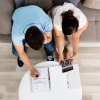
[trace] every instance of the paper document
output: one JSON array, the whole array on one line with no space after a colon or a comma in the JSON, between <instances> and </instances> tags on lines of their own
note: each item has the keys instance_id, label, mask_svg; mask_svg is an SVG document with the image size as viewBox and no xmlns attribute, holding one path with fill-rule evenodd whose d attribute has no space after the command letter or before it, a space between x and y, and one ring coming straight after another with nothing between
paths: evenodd
<instances>
[{"instance_id":1,"label":"paper document","mask_svg":"<svg viewBox=\"0 0 100 100\"><path fill-rule=\"evenodd\" d=\"M48 68L38 68L36 69L40 74L40 75L39 79L35 80L35 79L31 77L31 80L32 92L48 92L50 90L49 87L49 80L48 76L49 78L48 73Z\"/></svg>"},{"instance_id":2,"label":"paper document","mask_svg":"<svg viewBox=\"0 0 100 100\"><path fill-rule=\"evenodd\" d=\"M68 75L69 89L74 89L82 87L81 86L80 81L80 77L79 70L77 66L75 66L73 70L68 72L67 75Z\"/></svg>"},{"instance_id":3,"label":"paper document","mask_svg":"<svg viewBox=\"0 0 100 100\"><path fill-rule=\"evenodd\" d=\"M35 80L31 77L31 81L32 91L33 93L40 92L44 92L55 91L59 91L68 89L67 81L67 77L65 73L62 73L62 69L59 65L59 67L55 67L43 68L39 68L35 69L40 73L40 75L39 79Z\"/></svg>"},{"instance_id":4,"label":"paper document","mask_svg":"<svg viewBox=\"0 0 100 100\"><path fill-rule=\"evenodd\" d=\"M66 73L62 73L62 69L59 65L59 67L49 67L50 79L51 87L51 91L59 91L68 89L67 81L67 77Z\"/></svg>"}]
</instances>

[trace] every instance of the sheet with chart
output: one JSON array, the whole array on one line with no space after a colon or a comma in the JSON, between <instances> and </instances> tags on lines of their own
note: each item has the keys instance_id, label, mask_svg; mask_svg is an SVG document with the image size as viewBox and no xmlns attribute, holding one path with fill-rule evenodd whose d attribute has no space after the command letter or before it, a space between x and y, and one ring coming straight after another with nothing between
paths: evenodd
<instances>
[{"instance_id":1,"label":"sheet with chart","mask_svg":"<svg viewBox=\"0 0 100 100\"><path fill-rule=\"evenodd\" d=\"M59 91L68 89L67 80L67 78L65 77L67 77L65 73L62 73L62 71L61 67L51 67L47 68L36 68L36 69L40 74L40 76L38 80L34 80L31 76L31 87L32 93L43 92L55 91Z\"/></svg>"},{"instance_id":2,"label":"sheet with chart","mask_svg":"<svg viewBox=\"0 0 100 100\"><path fill-rule=\"evenodd\" d=\"M34 92L48 92L50 90L49 87L50 86L49 83L49 77L48 79L49 75L48 72L48 68L38 68L36 69L40 74L40 76L38 80L34 80L31 76L31 82L32 86L31 84L32 88L31 86L32 92L36 93Z\"/></svg>"}]
</instances>

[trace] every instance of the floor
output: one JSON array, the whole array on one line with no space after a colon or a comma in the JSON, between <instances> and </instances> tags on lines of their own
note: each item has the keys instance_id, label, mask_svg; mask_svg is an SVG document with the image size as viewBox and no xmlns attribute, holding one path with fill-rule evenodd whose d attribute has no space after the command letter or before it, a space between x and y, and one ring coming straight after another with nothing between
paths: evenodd
<instances>
[{"instance_id":1,"label":"floor","mask_svg":"<svg viewBox=\"0 0 100 100\"><path fill-rule=\"evenodd\" d=\"M81 80L83 91L83 99L81 100L100 100L100 48L91 48L93 47L85 48L86 47L82 48L83 47L79 48L79 53L77 58L75 62L76 63L78 63L80 67L79 66L80 70ZM20 68L17 66L16 57L13 56L11 52L11 45L9 44L6 46L5 47L3 46L5 44L3 44L1 45L0 46L0 100L18 100L18 90L20 82L23 76L28 69L26 66ZM33 51L30 49L28 49L28 55L31 60L32 63L35 64L40 62L45 61L45 54L43 50L37 51Z\"/></svg>"}]
</instances>

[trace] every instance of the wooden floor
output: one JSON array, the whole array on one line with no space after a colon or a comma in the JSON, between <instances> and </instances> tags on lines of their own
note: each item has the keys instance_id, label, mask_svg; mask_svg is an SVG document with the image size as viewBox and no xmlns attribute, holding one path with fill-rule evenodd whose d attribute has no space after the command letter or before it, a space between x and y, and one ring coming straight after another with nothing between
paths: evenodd
<instances>
[{"instance_id":1,"label":"wooden floor","mask_svg":"<svg viewBox=\"0 0 100 100\"><path fill-rule=\"evenodd\" d=\"M81 79L81 81L83 89L83 99L81 100L100 100L100 48L79 48L79 53L77 58L75 62L79 64ZM16 57L13 56L11 52L11 45L6 46L0 45L0 100L18 100L18 90L20 82L23 76L28 69L26 66L20 68L17 66ZM28 55L30 58L33 64L37 64L38 63L46 60L44 51L42 50L35 52L37 51L33 51L29 49L28 50Z\"/></svg>"}]
</instances>

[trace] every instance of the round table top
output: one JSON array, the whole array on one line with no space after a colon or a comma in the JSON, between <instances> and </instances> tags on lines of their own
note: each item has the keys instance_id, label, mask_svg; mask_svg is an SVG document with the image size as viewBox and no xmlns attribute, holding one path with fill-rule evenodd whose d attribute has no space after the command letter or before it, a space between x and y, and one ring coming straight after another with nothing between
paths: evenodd
<instances>
[{"instance_id":1,"label":"round table top","mask_svg":"<svg viewBox=\"0 0 100 100\"><path fill-rule=\"evenodd\" d=\"M77 97L79 97L79 95L82 95L77 93L76 92L74 89L72 93L72 90L67 92L65 90L65 93L60 92L56 94L54 93L50 93L52 94L45 92L47 93L34 93L34 95L31 91L30 76L29 71L27 71L23 77L20 84L19 89L19 100L33 100L34 99L39 100L43 99L44 100L53 100L53 98L60 100L66 100L65 96L66 97L66 92L68 95L67 94L68 97L67 98L73 98L69 100L76 100L75 98L76 96L77 99L78 100L82 100L78 98ZM58 62L52 61L45 61L47 62L42 62L38 64L37 64L33 67L37 68L40 67L38 68L43 67L51 67L55 66L53 67L60 66ZM78 91L80 94L80 90L78 90Z\"/></svg>"},{"instance_id":2,"label":"round table top","mask_svg":"<svg viewBox=\"0 0 100 100\"><path fill-rule=\"evenodd\" d=\"M29 100L29 98L31 93L30 88L31 88L30 81L29 71L27 71L23 77L20 84L19 89L19 100ZM34 67L36 68L40 67L38 68L43 67L52 67L50 66L54 67L52 66L56 67L54 66L60 66L58 62L54 61L45 61L47 62L42 62L38 64L37 63Z\"/></svg>"}]
</instances>

